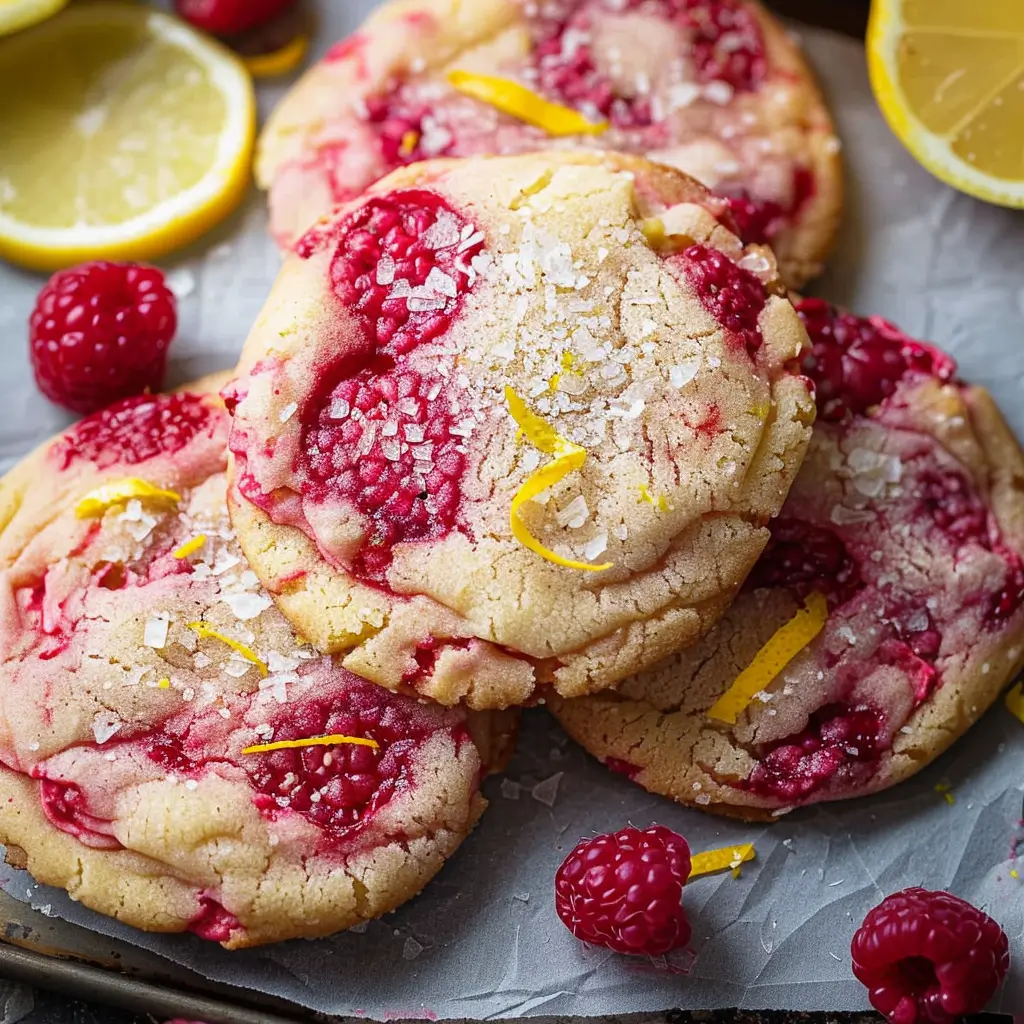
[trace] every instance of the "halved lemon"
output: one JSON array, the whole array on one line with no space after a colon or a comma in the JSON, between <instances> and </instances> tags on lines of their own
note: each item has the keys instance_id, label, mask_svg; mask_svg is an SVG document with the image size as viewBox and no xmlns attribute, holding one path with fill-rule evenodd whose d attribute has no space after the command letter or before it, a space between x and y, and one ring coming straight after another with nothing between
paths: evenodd
<instances>
[{"instance_id":1,"label":"halved lemon","mask_svg":"<svg viewBox=\"0 0 1024 1024\"><path fill-rule=\"evenodd\" d=\"M93 258L151 259L195 239L237 207L249 185L256 119L253 81L239 59L221 45L178 20L147 7L101 2L76 6L26 32L0 40L0 256L35 269L51 270Z\"/></svg>"},{"instance_id":2,"label":"halved lemon","mask_svg":"<svg viewBox=\"0 0 1024 1024\"><path fill-rule=\"evenodd\" d=\"M8 34L33 25L46 19L57 13L67 4L68 0L0 0L0 36Z\"/></svg>"},{"instance_id":3,"label":"halved lemon","mask_svg":"<svg viewBox=\"0 0 1024 1024\"><path fill-rule=\"evenodd\" d=\"M920 163L939 178L961 191L1000 205L1024 208L1024 0L874 0L868 34L869 66L874 93L891 128Z\"/></svg>"}]
</instances>

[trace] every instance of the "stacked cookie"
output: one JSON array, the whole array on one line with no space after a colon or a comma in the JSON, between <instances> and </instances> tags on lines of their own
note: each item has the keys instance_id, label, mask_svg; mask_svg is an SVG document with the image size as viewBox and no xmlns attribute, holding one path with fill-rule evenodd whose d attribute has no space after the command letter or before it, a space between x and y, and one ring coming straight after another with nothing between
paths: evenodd
<instances>
[{"instance_id":1,"label":"stacked cookie","mask_svg":"<svg viewBox=\"0 0 1024 1024\"><path fill-rule=\"evenodd\" d=\"M553 5L395 0L308 74L270 121L259 162L285 264L232 375L172 396L135 398L89 418L24 461L0 485L0 593L5 604L0 832L11 860L101 911L148 930L191 931L231 948L336 931L386 912L422 889L485 808L479 781L509 756L519 707L545 701L573 737L613 769L679 802L752 819L884 788L924 766L978 718L1024 661L1024 524L1019 493L1024 457L986 394L957 381L952 360L876 318L864 320L789 294L820 268L839 214L838 148L827 113L793 44L756 4L737 0L569 0Z\"/></svg>"}]
</instances>

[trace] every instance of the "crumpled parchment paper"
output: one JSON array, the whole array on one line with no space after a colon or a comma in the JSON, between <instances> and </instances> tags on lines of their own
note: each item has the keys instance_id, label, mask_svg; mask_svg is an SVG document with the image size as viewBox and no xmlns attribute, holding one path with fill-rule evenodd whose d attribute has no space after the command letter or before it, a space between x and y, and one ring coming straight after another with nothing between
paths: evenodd
<instances>
[{"instance_id":1,"label":"crumpled parchment paper","mask_svg":"<svg viewBox=\"0 0 1024 1024\"><path fill-rule=\"evenodd\" d=\"M950 889L996 916L1008 934L1017 964L992 1009L1024 1014L1024 880L1012 876L1024 794L1024 727L1000 705L951 753L907 785L873 798L798 812L767 828L724 822L647 794L574 748L541 709L527 713L520 750L505 779L491 779L484 788L493 805L461 850L421 897L359 933L232 954L190 936L145 935L97 915L12 869L0 869L2 888L46 912L143 946L214 979L289 999L322 1012L377 1018L497 1018L733 1007L839 1011L867 1009L866 993L849 972L849 941L865 912L885 895L912 884ZM913 163L886 129L869 93L860 45L823 32L800 29L836 110L848 164L850 192L843 242L817 292L862 312L887 315L915 335L933 339L958 358L964 377L991 388L1020 436L1024 436L1024 215L979 204L946 188ZM686 905L695 930L691 950L662 962L636 961L583 947L558 923L553 910L552 883L557 866L580 835L657 821L684 833L696 851L753 840L758 858L741 872L696 880L686 891ZM231 365L279 267L258 196L216 233L169 266L180 297L181 329L172 356L172 379L182 381ZM0 266L0 469L68 422L35 391L27 365L25 324L41 278ZM356 26L371 2L323 3L321 49ZM267 110L277 90L265 90L260 102ZM934 787L952 785L953 805Z\"/></svg>"}]
</instances>

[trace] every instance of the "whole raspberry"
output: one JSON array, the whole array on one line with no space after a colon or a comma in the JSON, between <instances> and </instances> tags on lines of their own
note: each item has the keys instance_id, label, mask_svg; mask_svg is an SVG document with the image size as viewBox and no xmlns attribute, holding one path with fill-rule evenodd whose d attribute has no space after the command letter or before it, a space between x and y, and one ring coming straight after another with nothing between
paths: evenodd
<instances>
[{"instance_id":1,"label":"whole raspberry","mask_svg":"<svg viewBox=\"0 0 1024 1024\"><path fill-rule=\"evenodd\" d=\"M47 398L78 413L91 413L117 400L162 386L168 350L177 326L175 300L158 269L141 265L94 262L56 273L42 290L30 319L30 355L38 387Z\"/></svg>"},{"instance_id":2,"label":"whole raspberry","mask_svg":"<svg viewBox=\"0 0 1024 1024\"><path fill-rule=\"evenodd\" d=\"M196 27L217 35L233 35L247 31L268 21L291 6L296 0L174 0L177 13Z\"/></svg>"},{"instance_id":3,"label":"whole raspberry","mask_svg":"<svg viewBox=\"0 0 1024 1024\"><path fill-rule=\"evenodd\" d=\"M578 939L622 953L660 955L687 944L692 932L681 904L682 891L691 871L690 847L682 837L664 826L654 825L642 831L633 827L580 841L560 867L555 878L555 908L561 920Z\"/></svg>"},{"instance_id":4,"label":"whole raspberry","mask_svg":"<svg viewBox=\"0 0 1024 1024\"><path fill-rule=\"evenodd\" d=\"M1008 940L998 923L981 911L950 893L914 888L889 896L868 914L852 941L853 974L868 987L870 1003L894 1024L951 1024L959 1015L980 1013L1002 982L1009 968Z\"/></svg>"}]
</instances>

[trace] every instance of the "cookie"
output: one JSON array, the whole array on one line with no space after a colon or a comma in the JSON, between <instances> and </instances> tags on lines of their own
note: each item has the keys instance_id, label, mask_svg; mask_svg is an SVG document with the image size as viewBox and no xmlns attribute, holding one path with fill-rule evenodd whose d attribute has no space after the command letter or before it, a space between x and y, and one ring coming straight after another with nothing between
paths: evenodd
<instances>
[{"instance_id":1,"label":"cookie","mask_svg":"<svg viewBox=\"0 0 1024 1024\"><path fill-rule=\"evenodd\" d=\"M298 638L245 565L230 528L226 507L227 414L219 400L200 391L127 400L78 424L19 464L0 484L0 830L9 861L93 909L144 930L190 932L232 948L331 933L384 913L416 894L453 853L486 806L478 790L482 771L508 753L512 722L503 715L481 716L422 705L360 680Z\"/></svg>"},{"instance_id":2,"label":"cookie","mask_svg":"<svg viewBox=\"0 0 1024 1024\"><path fill-rule=\"evenodd\" d=\"M592 754L651 791L711 811L752 819L769 818L801 805L875 793L910 777L941 754L985 712L1024 663L1024 456L986 391L958 382L951 359L878 318L860 319L809 299L799 305L815 346L804 365L818 383L819 418L806 462L772 531L772 540L737 602L701 644L628 681L614 694L550 704L565 729Z\"/></svg>"},{"instance_id":3,"label":"cookie","mask_svg":"<svg viewBox=\"0 0 1024 1024\"><path fill-rule=\"evenodd\" d=\"M747 242L769 242L777 253L782 279L794 289L819 272L832 243L843 202L838 142L826 107L797 44L761 5L751 0L560 0L542 5L521 0L394 0L377 9L358 33L334 47L289 93L271 117L259 145L256 171L259 184L268 190L273 233L285 245L334 203L347 201L393 168L422 159L522 153L552 147L612 150L647 156L685 171L728 199L735 227Z\"/></svg>"},{"instance_id":4,"label":"cookie","mask_svg":"<svg viewBox=\"0 0 1024 1024\"><path fill-rule=\"evenodd\" d=\"M567 696L593 692L695 641L727 606L767 540L766 522L779 510L804 453L814 412L809 383L792 365L807 335L780 288L769 249L742 246L712 215L722 204L681 173L634 158L583 154L429 162L401 169L315 227L289 257L245 347L238 380L225 395L233 411L231 508L236 531L253 567L297 629L325 652L342 654L345 667L390 689L483 709L533 701L551 686Z\"/></svg>"}]
</instances>

